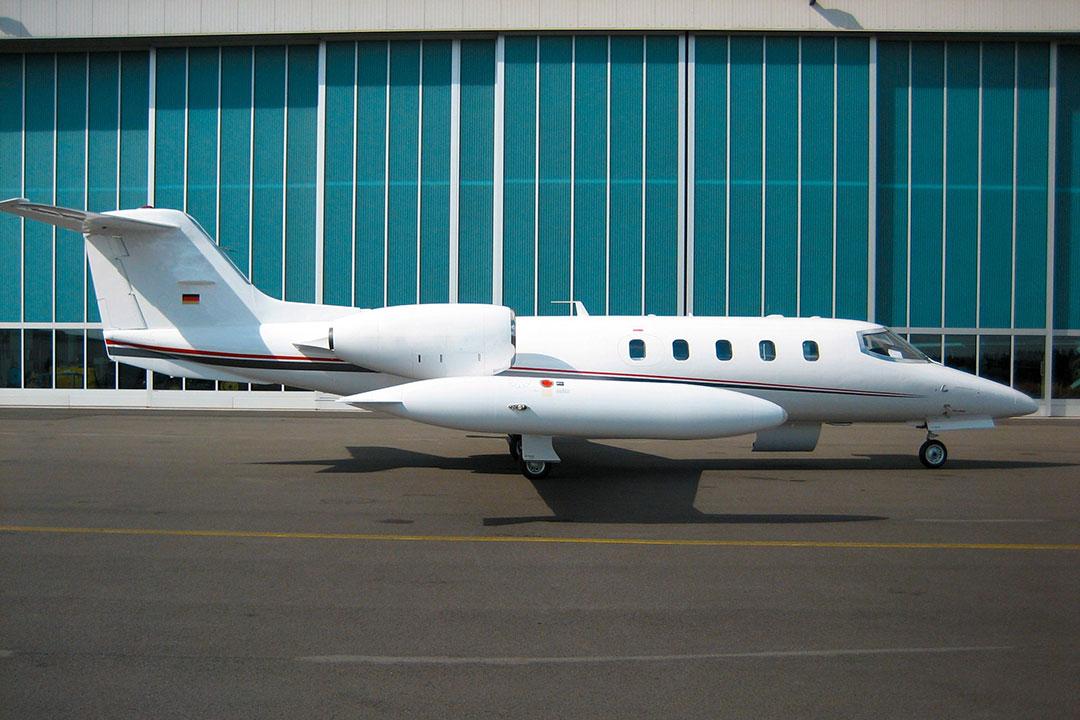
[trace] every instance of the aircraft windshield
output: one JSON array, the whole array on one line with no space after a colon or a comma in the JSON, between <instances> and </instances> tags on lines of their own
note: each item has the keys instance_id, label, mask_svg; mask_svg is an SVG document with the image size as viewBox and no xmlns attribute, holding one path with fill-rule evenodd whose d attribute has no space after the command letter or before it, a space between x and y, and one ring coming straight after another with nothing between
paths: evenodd
<instances>
[{"instance_id":1,"label":"aircraft windshield","mask_svg":"<svg viewBox=\"0 0 1080 720\"><path fill-rule=\"evenodd\" d=\"M864 352L887 359L926 362L931 361L927 356L896 334L889 330L883 330L861 334L862 348Z\"/></svg>"}]
</instances>

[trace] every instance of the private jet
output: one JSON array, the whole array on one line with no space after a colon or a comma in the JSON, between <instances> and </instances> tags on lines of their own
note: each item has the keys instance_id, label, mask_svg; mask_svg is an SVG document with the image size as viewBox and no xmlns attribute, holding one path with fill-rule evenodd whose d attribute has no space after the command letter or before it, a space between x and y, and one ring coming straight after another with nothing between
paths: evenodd
<instances>
[{"instance_id":1,"label":"private jet","mask_svg":"<svg viewBox=\"0 0 1080 720\"><path fill-rule=\"evenodd\" d=\"M1031 414L1039 408L1031 398L1006 386L938 364L883 325L839 318L590 316L579 301L569 316L517 317L511 308L492 304L425 304L366 309L282 301L262 293L241 273L193 218L181 211L148 207L99 213L40 204L19 198L0 202L1 211L83 234L109 355L113 360L173 376L224 381L283 384L340 395L340 403L458 430L506 435L511 453L526 478L542 479L560 459L552 446L552 437L686 439L755 435L753 451L811 451L816 447L822 424L902 422L927 430L918 455L924 467L941 468L948 451L937 435L947 430L993 428L995 419Z\"/></svg>"}]
</instances>

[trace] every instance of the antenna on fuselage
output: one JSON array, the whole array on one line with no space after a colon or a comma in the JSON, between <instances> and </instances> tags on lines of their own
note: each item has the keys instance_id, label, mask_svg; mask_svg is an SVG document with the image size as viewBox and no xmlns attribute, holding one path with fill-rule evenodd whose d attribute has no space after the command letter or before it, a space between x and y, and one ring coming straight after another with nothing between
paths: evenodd
<instances>
[{"instance_id":1,"label":"antenna on fuselage","mask_svg":"<svg viewBox=\"0 0 1080 720\"><path fill-rule=\"evenodd\" d=\"M579 300L553 300L550 304L568 304L574 307L573 315L580 317L588 317L589 313L586 308L583 302Z\"/></svg>"}]
</instances>

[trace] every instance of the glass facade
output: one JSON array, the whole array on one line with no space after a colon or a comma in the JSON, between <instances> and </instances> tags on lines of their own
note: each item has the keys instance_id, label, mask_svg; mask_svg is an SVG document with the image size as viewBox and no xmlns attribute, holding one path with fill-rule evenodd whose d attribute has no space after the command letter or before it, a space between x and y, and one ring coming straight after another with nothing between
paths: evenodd
<instances>
[{"instance_id":1,"label":"glass facade","mask_svg":"<svg viewBox=\"0 0 1080 720\"><path fill-rule=\"evenodd\" d=\"M497 302L523 315L570 313L560 300L581 299L592 314L796 315L872 319L895 328L931 357L1016 386L1033 395L1071 398L1070 345L1080 328L1080 45L1052 40L997 40L655 33L634 35L505 35L464 39L414 36L307 43L0 54L0 195L98 210L154 204L190 212L255 284L273 297L367 307L416 302ZM284 388L168 379L107 361L91 277L76 233L0 216L0 370L3 387L160 389L277 390Z\"/></svg>"}]
</instances>

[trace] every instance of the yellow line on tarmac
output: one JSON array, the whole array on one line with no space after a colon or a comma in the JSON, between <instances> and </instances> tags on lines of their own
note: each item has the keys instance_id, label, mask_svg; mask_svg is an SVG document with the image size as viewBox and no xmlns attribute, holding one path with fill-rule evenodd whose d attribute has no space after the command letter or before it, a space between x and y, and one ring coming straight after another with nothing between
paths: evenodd
<instances>
[{"instance_id":1,"label":"yellow line on tarmac","mask_svg":"<svg viewBox=\"0 0 1080 720\"><path fill-rule=\"evenodd\" d=\"M1080 544L1018 543L944 543L922 542L752 540L688 539L671 539L599 537L440 535L243 531L130 528L0 525L0 532L18 533L178 537L243 539L336 540L387 542L470 543L519 543L664 546L754 548L869 549L902 550L986 550L1009 551L1080 551Z\"/></svg>"}]
</instances>

